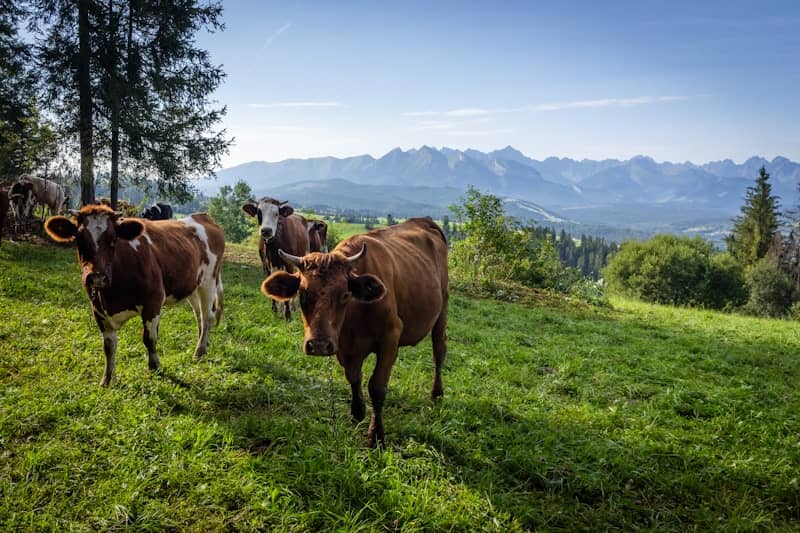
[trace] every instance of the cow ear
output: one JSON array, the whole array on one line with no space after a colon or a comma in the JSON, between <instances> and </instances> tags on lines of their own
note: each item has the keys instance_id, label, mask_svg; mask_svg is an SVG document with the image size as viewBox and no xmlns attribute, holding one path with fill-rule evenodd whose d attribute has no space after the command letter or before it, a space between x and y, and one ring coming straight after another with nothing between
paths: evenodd
<instances>
[{"instance_id":1,"label":"cow ear","mask_svg":"<svg viewBox=\"0 0 800 533\"><path fill-rule=\"evenodd\" d=\"M286 205L279 207L279 212L280 216L287 217L288 217L294 213L294 209L290 206Z\"/></svg>"},{"instance_id":2,"label":"cow ear","mask_svg":"<svg viewBox=\"0 0 800 533\"><path fill-rule=\"evenodd\" d=\"M117 223L115 228L116 236L125 240L132 240L141 235L144 230L144 226L141 221L134 219L126 219Z\"/></svg>"},{"instance_id":3,"label":"cow ear","mask_svg":"<svg viewBox=\"0 0 800 533\"><path fill-rule=\"evenodd\" d=\"M256 205L252 203L247 203L242 205L242 210L247 214L253 217L257 215L258 210Z\"/></svg>"},{"instance_id":4,"label":"cow ear","mask_svg":"<svg viewBox=\"0 0 800 533\"><path fill-rule=\"evenodd\" d=\"M351 275L348 279L348 289L357 300L364 302L374 302L382 299L386 292L384 284L375 276L368 274L362 275Z\"/></svg>"},{"instance_id":5,"label":"cow ear","mask_svg":"<svg viewBox=\"0 0 800 533\"><path fill-rule=\"evenodd\" d=\"M299 288L300 280L298 275L293 275L283 271L277 271L264 280L261 287L262 293L271 298L282 301L286 301L292 299L296 294Z\"/></svg>"},{"instance_id":6,"label":"cow ear","mask_svg":"<svg viewBox=\"0 0 800 533\"><path fill-rule=\"evenodd\" d=\"M45 230L52 239L57 242L71 242L75 237L77 233L77 226L69 219L63 216L55 216L47 219L45 223Z\"/></svg>"}]
</instances>

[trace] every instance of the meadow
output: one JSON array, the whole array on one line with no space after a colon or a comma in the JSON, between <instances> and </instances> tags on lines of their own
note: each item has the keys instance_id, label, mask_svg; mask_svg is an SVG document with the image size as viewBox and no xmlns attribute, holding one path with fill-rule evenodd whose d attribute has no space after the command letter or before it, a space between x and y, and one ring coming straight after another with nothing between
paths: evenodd
<instances>
[{"instance_id":1,"label":"meadow","mask_svg":"<svg viewBox=\"0 0 800 533\"><path fill-rule=\"evenodd\" d=\"M208 358L191 361L196 326L185 303L164 312L160 330L161 372L149 373L138 319L121 330L115 379L107 390L97 386L103 367L102 344L81 288L73 249L3 241L0 258L0 530L73 531L219 531L401 531L800 530L800 342L797 323L649 305L614 298L610 309L530 295L515 303L476 298L457 291L451 297L448 358L444 370L445 396L435 405L428 398L432 373L430 342L402 350L393 371L385 410L386 448L365 447L366 422L354 427L349 420L349 388L336 361L301 355L302 328L298 312L289 324L272 313L258 286L262 278L255 249L231 245L223 272L226 302L223 323L212 331Z\"/></svg>"}]
</instances>

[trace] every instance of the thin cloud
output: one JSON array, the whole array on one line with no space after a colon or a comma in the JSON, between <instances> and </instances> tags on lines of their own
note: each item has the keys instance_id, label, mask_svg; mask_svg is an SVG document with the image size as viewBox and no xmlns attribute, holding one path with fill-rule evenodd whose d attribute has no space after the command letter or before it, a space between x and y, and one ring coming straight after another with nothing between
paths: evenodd
<instances>
[{"instance_id":1,"label":"thin cloud","mask_svg":"<svg viewBox=\"0 0 800 533\"><path fill-rule=\"evenodd\" d=\"M614 98L591 100L586 100L558 103L536 105L531 108L532 111L557 111L569 109L590 109L614 107L629 107L652 104L688 100L689 96L660 96L656 97L648 96L640 96L642 97L622 98Z\"/></svg>"},{"instance_id":2,"label":"thin cloud","mask_svg":"<svg viewBox=\"0 0 800 533\"><path fill-rule=\"evenodd\" d=\"M485 108L463 108L444 111L422 111L404 112L403 116L415 118L436 117L467 118L472 117L485 117L502 114L525 112L558 111L568 109L586 109L616 107L626 107L689 100L690 96L640 96L638 97L597 99L523 106L522 107L489 109Z\"/></svg>"},{"instance_id":3,"label":"thin cloud","mask_svg":"<svg viewBox=\"0 0 800 533\"><path fill-rule=\"evenodd\" d=\"M511 133L515 130L511 129L507 129L495 129L473 130L461 130L451 131L445 132L449 135L466 136L489 136L505 134Z\"/></svg>"},{"instance_id":4,"label":"thin cloud","mask_svg":"<svg viewBox=\"0 0 800 533\"><path fill-rule=\"evenodd\" d=\"M411 117L431 117L435 116L463 118L468 117L484 116L496 113L498 111L479 108L463 108L446 111L425 111L409 112L403 113L404 116Z\"/></svg>"},{"instance_id":5,"label":"thin cloud","mask_svg":"<svg viewBox=\"0 0 800 533\"><path fill-rule=\"evenodd\" d=\"M248 104L249 107L257 109L270 108L340 108L345 106L339 102L331 101L293 101L291 102L257 103Z\"/></svg>"},{"instance_id":6,"label":"thin cloud","mask_svg":"<svg viewBox=\"0 0 800 533\"><path fill-rule=\"evenodd\" d=\"M259 51L259 54L263 52L282 34L286 31L292 26L291 22L287 22L287 23L280 27L267 38L264 44Z\"/></svg>"}]
</instances>

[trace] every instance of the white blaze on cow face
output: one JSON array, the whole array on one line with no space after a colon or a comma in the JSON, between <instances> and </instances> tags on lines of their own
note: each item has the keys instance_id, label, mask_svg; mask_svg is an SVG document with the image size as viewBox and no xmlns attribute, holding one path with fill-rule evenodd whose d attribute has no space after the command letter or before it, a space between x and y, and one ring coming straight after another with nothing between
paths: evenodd
<instances>
[{"instance_id":1,"label":"white blaze on cow face","mask_svg":"<svg viewBox=\"0 0 800 533\"><path fill-rule=\"evenodd\" d=\"M260 201L258 207L258 212L257 216L260 224L260 235L265 241L269 241L277 235L278 223L280 212L279 206L271 202Z\"/></svg>"}]
</instances>

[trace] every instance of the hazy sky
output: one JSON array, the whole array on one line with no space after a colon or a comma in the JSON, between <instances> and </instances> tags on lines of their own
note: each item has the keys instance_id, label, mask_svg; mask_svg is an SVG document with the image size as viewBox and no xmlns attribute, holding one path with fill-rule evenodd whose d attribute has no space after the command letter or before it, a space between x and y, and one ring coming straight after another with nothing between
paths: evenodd
<instances>
[{"instance_id":1,"label":"hazy sky","mask_svg":"<svg viewBox=\"0 0 800 533\"><path fill-rule=\"evenodd\" d=\"M226 167L253 160L275 161L291 157L381 155L397 146L404 149L426 145L489 150L511 145L532 157L625 158L642 153L660 160L702 162L729 157L739 162L752 155L800 157L800 1L683 1L441 2L281 2L230 0L224 2L225 31L198 40L227 71L227 79L214 97L229 108L224 127L237 139L224 163Z\"/></svg>"}]
</instances>

